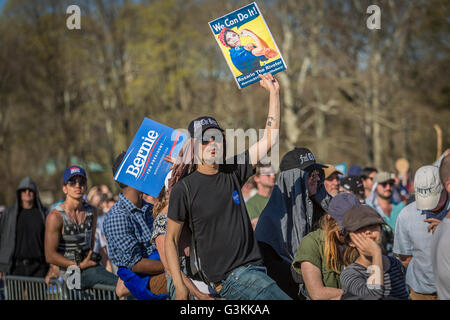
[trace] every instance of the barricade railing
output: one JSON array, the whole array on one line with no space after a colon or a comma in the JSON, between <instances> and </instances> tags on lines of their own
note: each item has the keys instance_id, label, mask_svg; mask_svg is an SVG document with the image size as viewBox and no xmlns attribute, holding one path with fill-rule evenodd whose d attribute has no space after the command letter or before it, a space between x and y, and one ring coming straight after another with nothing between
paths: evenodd
<instances>
[{"instance_id":1,"label":"barricade railing","mask_svg":"<svg viewBox=\"0 0 450 320\"><path fill-rule=\"evenodd\" d=\"M115 287L99 284L93 286L93 288L82 290L69 290L65 284L53 278L48 286L43 278L17 276L4 276L4 292L6 300L119 300L115 292Z\"/></svg>"}]
</instances>

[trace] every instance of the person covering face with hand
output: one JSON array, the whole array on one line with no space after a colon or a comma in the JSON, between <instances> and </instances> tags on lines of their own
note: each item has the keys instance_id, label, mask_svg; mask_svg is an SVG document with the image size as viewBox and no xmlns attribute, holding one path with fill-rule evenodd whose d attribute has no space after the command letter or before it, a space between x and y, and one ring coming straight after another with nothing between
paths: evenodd
<instances>
[{"instance_id":1,"label":"person covering face with hand","mask_svg":"<svg viewBox=\"0 0 450 320\"><path fill-rule=\"evenodd\" d=\"M394 257L389 257L382 254L381 243L381 227L385 222L373 209L365 205L358 205L345 212L342 223L346 245L348 246L344 254L344 263L347 267L343 271L341 275L341 282L344 292L343 299L409 299L408 293L406 287L403 267L398 259Z\"/></svg>"}]
</instances>

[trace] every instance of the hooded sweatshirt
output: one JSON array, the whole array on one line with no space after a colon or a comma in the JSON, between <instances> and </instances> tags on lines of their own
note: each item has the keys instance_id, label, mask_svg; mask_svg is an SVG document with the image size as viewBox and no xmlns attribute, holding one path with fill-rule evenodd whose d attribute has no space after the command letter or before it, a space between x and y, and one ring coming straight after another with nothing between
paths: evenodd
<instances>
[{"instance_id":1,"label":"hooded sweatshirt","mask_svg":"<svg viewBox=\"0 0 450 320\"><path fill-rule=\"evenodd\" d=\"M378 200L378 194L376 190L379 183L375 182L372 187L371 193L366 200L366 204L368 205L377 211L381 217L383 217L392 230L396 229L395 228L396 220L400 212L405 206L402 202L396 202L392 196L391 200L392 206L392 210L390 216L387 216L383 211L379 205Z\"/></svg>"},{"instance_id":2,"label":"hooded sweatshirt","mask_svg":"<svg viewBox=\"0 0 450 320\"><path fill-rule=\"evenodd\" d=\"M327 212L329 203L332 198L327 192L323 184L324 178L324 173L320 169L320 179L314 202L310 197L307 186L307 179L311 170L305 171L298 168L295 168L280 172L276 184L269 200L265 208L260 215L257 226L255 231L255 235L258 241L263 242L271 246L283 260L291 264L294 259L301 240L304 236L318 227L318 222L321 216Z\"/></svg>"},{"instance_id":3,"label":"hooded sweatshirt","mask_svg":"<svg viewBox=\"0 0 450 320\"><path fill-rule=\"evenodd\" d=\"M20 191L24 189L30 189L34 191L35 195L35 208L39 209L40 216L45 226L45 221L47 213L47 209L42 204L40 200L38 190L34 182L30 177L23 178L16 189L16 203L13 205L7 208L1 217L0 224L0 272L8 273L11 271L13 256L15 251L16 239L17 219L19 214L22 209L20 195Z\"/></svg>"}]
</instances>

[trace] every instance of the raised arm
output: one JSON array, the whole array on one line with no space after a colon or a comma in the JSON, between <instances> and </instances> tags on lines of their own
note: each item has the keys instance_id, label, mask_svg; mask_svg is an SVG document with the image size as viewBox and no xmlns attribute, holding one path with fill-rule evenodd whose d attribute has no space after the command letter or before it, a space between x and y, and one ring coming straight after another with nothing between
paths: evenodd
<instances>
[{"instance_id":1,"label":"raised arm","mask_svg":"<svg viewBox=\"0 0 450 320\"><path fill-rule=\"evenodd\" d=\"M250 147L249 150L250 160L254 168L258 162L263 159L275 144L278 143L280 124L280 98L279 94L280 88L278 81L270 74L260 75L260 85L269 92L269 110L263 137L255 144Z\"/></svg>"}]
</instances>

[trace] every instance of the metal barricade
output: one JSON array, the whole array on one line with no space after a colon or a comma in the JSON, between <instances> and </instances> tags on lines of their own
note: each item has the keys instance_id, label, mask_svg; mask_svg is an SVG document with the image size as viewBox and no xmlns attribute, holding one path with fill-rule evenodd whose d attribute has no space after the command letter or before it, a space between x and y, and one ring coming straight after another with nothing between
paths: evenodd
<instances>
[{"instance_id":1,"label":"metal barricade","mask_svg":"<svg viewBox=\"0 0 450 320\"><path fill-rule=\"evenodd\" d=\"M4 276L4 292L6 300L119 300L115 292L115 288L116 287L98 284L91 289L79 290L69 290L65 284L57 280L52 279L48 287L44 278L40 278L16 276Z\"/></svg>"}]
</instances>

